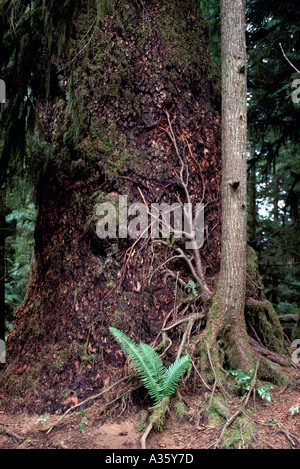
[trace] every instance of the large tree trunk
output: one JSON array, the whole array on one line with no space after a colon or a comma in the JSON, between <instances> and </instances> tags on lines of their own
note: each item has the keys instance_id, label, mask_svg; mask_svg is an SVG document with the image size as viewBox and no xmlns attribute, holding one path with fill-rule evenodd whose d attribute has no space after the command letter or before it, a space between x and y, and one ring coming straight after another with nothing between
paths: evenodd
<instances>
[{"instance_id":1,"label":"large tree trunk","mask_svg":"<svg viewBox=\"0 0 300 469\"><path fill-rule=\"evenodd\" d=\"M5 210L6 190L0 187L0 339L5 341L5 251L6 229L6 223L5 216L6 208Z\"/></svg>"},{"instance_id":2,"label":"large tree trunk","mask_svg":"<svg viewBox=\"0 0 300 469\"><path fill-rule=\"evenodd\" d=\"M205 192L204 203L208 203L205 214L209 243L202 248L201 255L210 288L219 269L220 126L217 116L217 80L211 69L208 55L207 32L194 1L154 0L145 2L115 1L114 11L97 25L94 11L80 10L72 20L71 57L63 60L53 53L48 101L39 98L39 89L33 89L33 96L45 127L49 152L36 188L37 214L35 233L35 260L26 300L19 309L8 342L6 369L1 378L7 396L19 399L19 405L32 410L55 410L85 397L112 381L121 371L124 361L108 332L109 325L118 328L135 340L150 342L155 338L174 305L174 282L170 277L166 283L158 271L150 277L158 266L172 254L162 246L157 249L146 238L134 245L131 239L100 240L96 235L95 208L99 202L117 201L119 195L128 195L128 202L142 202L141 193L148 202L173 202L181 189L175 176L175 169L181 166L165 129L168 124L164 111L168 110L182 155L187 141L192 151L184 153L190 170L189 191L193 203L200 202ZM246 209L240 196L232 203L232 212L237 208L244 216ZM236 263L244 262L243 242L238 234L236 241L242 259L236 258ZM244 191L244 180L240 179L237 195ZM184 270L185 264L173 264L174 270ZM233 215L229 223L238 228ZM242 306L241 293L238 308L238 315Z\"/></svg>"}]
</instances>

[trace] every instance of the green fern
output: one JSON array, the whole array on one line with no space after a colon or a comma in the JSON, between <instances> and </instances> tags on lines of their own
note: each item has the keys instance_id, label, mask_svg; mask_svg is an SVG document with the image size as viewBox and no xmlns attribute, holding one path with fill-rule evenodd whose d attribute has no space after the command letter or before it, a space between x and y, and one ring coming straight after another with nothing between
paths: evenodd
<instances>
[{"instance_id":1,"label":"green fern","mask_svg":"<svg viewBox=\"0 0 300 469\"><path fill-rule=\"evenodd\" d=\"M191 365L189 357L186 355L177 360L167 369L165 374L163 387L162 391L164 396L169 396L175 392L177 385L179 379L182 375Z\"/></svg>"},{"instance_id":2,"label":"green fern","mask_svg":"<svg viewBox=\"0 0 300 469\"><path fill-rule=\"evenodd\" d=\"M185 356L176 361L166 369L164 367L160 358L153 348L147 344L141 343L137 345L122 332L110 326L109 330L121 347L124 352L128 357L139 376L145 387L156 404L160 403L164 397L169 396L175 392L179 379L183 374L191 365L189 357Z\"/></svg>"}]
</instances>

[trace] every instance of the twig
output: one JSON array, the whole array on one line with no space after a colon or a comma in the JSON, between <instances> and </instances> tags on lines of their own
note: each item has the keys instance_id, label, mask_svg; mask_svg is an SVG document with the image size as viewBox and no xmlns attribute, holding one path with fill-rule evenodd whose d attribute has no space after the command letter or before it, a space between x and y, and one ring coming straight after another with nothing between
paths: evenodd
<instances>
[{"instance_id":1,"label":"twig","mask_svg":"<svg viewBox=\"0 0 300 469\"><path fill-rule=\"evenodd\" d=\"M290 442L293 447L300 447L300 441L297 436L296 436L288 431L290 430L283 429L278 430L278 433L283 433L286 437L289 442Z\"/></svg>"},{"instance_id":2,"label":"twig","mask_svg":"<svg viewBox=\"0 0 300 469\"><path fill-rule=\"evenodd\" d=\"M300 74L300 72L293 64L288 58L285 53L281 44L280 42L279 45L281 49L282 53L284 57L292 68L298 73Z\"/></svg>"},{"instance_id":3,"label":"twig","mask_svg":"<svg viewBox=\"0 0 300 469\"><path fill-rule=\"evenodd\" d=\"M201 319L205 317L205 314L203 313L193 313L192 315L185 317L168 326L163 328L162 331L167 331L175 327L184 322L189 321L192 319L193 319L193 323L196 320Z\"/></svg>"},{"instance_id":4,"label":"twig","mask_svg":"<svg viewBox=\"0 0 300 469\"><path fill-rule=\"evenodd\" d=\"M24 440L24 438L20 436L16 433L13 431L6 428L6 426L2 426L4 427L0 427L0 434L3 433L11 437L16 440L20 443Z\"/></svg>"},{"instance_id":5,"label":"twig","mask_svg":"<svg viewBox=\"0 0 300 469\"><path fill-rule=\"evenodd\" d=\"M194 369L201 380L202 382L209 391L213 391L212 390L208 385L197 368L194 362L191 358L190 356L190 359L192 363Z\"/></svg>"},{"instance_id":6,"label":"twig","mask_svg":"<svg viewBox=\"0 0 300 469\"><path fill-rule=\"evenodd\" d=\"M97 25L96 25L89 39L86 43L72 59L66 64L61 68L59 69L57 73L59 73L72 63L85 49L88 46L92 39L94 35L97 28ZM88 31L85 35L84 37L87 35L96 21L95 19Z\"/></svg>"},{"instance_id":7,"label":"twig","mask_svg":"<svg viewBox=\"0 0 300 469\"><path fill-rule=\"evenodd\" d=\"M187 336L189 336L192 328L195 321L194 315L190 317L189 321L184 333L176 356L176 360L177 360L181 357L182 351L186 341Z\"/></svg>"},{"instance_id":8,"label":"twig","mask_svg":"<svg viewBox=\"0 0 300 469\"><path fill-rule=\"evenodd\" d=\"M252 279L248 273L246 273L247 276L254 285L260 290L264 289L263 288L257 285L255 281Z\"/></svg>"}]
</instances>

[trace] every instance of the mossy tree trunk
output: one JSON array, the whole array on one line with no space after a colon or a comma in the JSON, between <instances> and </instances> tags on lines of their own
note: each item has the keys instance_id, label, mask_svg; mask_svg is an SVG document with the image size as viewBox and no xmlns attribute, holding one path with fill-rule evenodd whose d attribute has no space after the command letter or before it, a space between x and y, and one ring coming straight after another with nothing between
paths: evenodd
<instances>
[{"instance_id":1,"label":"mossy tree trunk","mask_svg":"<svg viewBox=\"0 0 300 469\"><path fill-rule=\"evenodd\" d=\"M164 129L167 125L165 110L170 114L180 149L188 142L195 158L185 154L190 171L189 190L193 203L199 202L205 192L207 230L213 233L201 253L208 278L214 279L219 269L220 131L218 115L218 82L209 60L207 28L202 20L196 1L152 0L145 2L116 0L109 14L98 22L92 2L83 3L68 20L69 41L67 49L59 55L54 44L61 44L59 28L52 28L51 66L46 74L44 61L48 54L34 54L42 60L36 69L42 72L31 85L32 97L44 126L46 153L38 146L32 150L40 161L41 172L36 186L37 216L35 231L35 257L27 297L20 308L8 339L7 366L1 377L4 391L15 404L36 411L53 411L75 403L110 383L122 373L124 359L107 328L114 325L136 341L152 342L174 306L174 281L157 274L148 279L155 269L171 254L163 247L154 250L148 239L143 239L130 250L134 240L124 239L100 240L96 235L95 210L98 202L117 201L120 195L128 195L128 203L142 202L139 188L148 202L174 202L181 189L176 178L175 170L180 166L174 149ZM45 98L43 79L47 73L48 98ZM173 270L185 268L180 261Z\"/></svg>"},{"instance_id":2,"label":"mossy tree trunk","mask_svg":"<svg viewBox=\"0 0 300 469\"><path fill-rule=\"evenodd\" d=\"M5 341L5 247L6 231L5 208L6 190L0 187L0 339Z\"/></svg>"}]
</instances>

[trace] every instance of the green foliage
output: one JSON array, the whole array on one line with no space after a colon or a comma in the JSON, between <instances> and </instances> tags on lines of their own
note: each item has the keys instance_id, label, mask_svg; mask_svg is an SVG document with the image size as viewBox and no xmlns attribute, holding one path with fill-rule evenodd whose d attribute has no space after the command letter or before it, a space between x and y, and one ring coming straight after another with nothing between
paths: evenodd
<instances>
[{"instance_id":1,"label":"green foliage","mask_svg":"<svg viewBox=\"0 0 300 469\"><path fill-rule=\"evenodd\" d=\"M240 390L241 394L244 395L248 390L249 392L251 384L253 372L252 368L249 373L250 374L246 374L241 371L237 370L230 370L228 371L226 376L230 375L234 377L236 384L233 386Z\"/></svg>"},{"instance_id":2,"label":"green foliage","mask_svg":"<svg viewBox=\"0 0 300 469\"><path fill-rule=\"evenodd\" d=\"M270 403L271 403L271 398L270 393L266 390L271 389L273 389L273 386L271 385L261 385L257 390L259 396L263 399Z\"/></svg>"},{"instance_id":3,"label":"green foliage","mask_svg":"<svg viewBox=\"0 0 300 469\"><path fill-rule=\"evenodd\" d=\"M31 186L22 179L18 178L7 192L6 199L6 209L8 213L6 217L6 222L9 228L6 239L5 260L5 269L6 273L5 282L5 310L7 322L6 326L8 330L11 328L15 312L22 301L26 293L33 251L33 233L36 214L36 210L32 201Z\"/></svg>"},{"instance_id":4,"label":"green foliage","mask_svg":"<svg viewBox=\"0 0 300 469\"><path fill-rule=\"evenodd\" d=\"M147 344L141 343L137 345L122 332L110 326L110 331L125 353L128 357L139 376L145 387L156 404L160 403L163 398L173 394L177 387L179 379L190 366L190 360L188 356L184 356L177 360L167 369L165 369L160 358L154 349Z\"/></svg>"},{"instance_id":5,"label":"green foliage","mask_svg":"<svg viewBox=\"0 0 300 469\"><path fill-rule=\"evenodd\" d=\"M197 285L193 280L189 280L185 286L185 290L189 293L193 293L191 294L195 297L198 297L197 286Z\"/></svg>"},{"instance_id":6,"label":"green foliage","mask_svg":"<svg viewBox=\"0 0 300 469\"><path fill-rule=\"evenodd\" d=\"M238 370L229 370L226 376L232 375L236 383L234 386L240 391L242 395L243 395L250 390L253 378L254 372L252 368L248 374ZM273 389L273 386L269 384L265 385L262 385L257 388L258 395L263 399L270 403L271 399L270 393L268 391L269 389Z\"/></svg>"},{"instance_id":7,"label":"green foliage","mask_svg":"<svg viewBox=\"0 0 300 469\"><path fill-rule=\"evenodd\" d=\"M289 60L297 66L300 43L299 12L294 6L294 2L287 0L284 8L279 0L269 3L267 9L265 3L260 0L248 0L248 82L249 98L248 119L249 127L249 171L254 182L249 189L250 198L255 199L255 206L249 219L249 231L253 233L252 226L256 225L255 236L251 235L250 238L259 256L260 271L263 276L266 296L274 305L277 312L282 313L289 308L286 303L299 304L299 206L300 186L299 105L293 102L291 97L293 80L299 77L283 56L279 43L281 43Z\"/></svg>"},{"instance_id":8,"label":"green foliage","mask_svg":"<svg viewBox=\"0 0 300 469\"><path fill-rule=\"evenodd\" d=\"M290 411L292 416L297 415L295 414L299 414L300 410L299 409L299 405L295 405L297 406L293 406L288 410Z\"/></svg>"}]
</instances>

